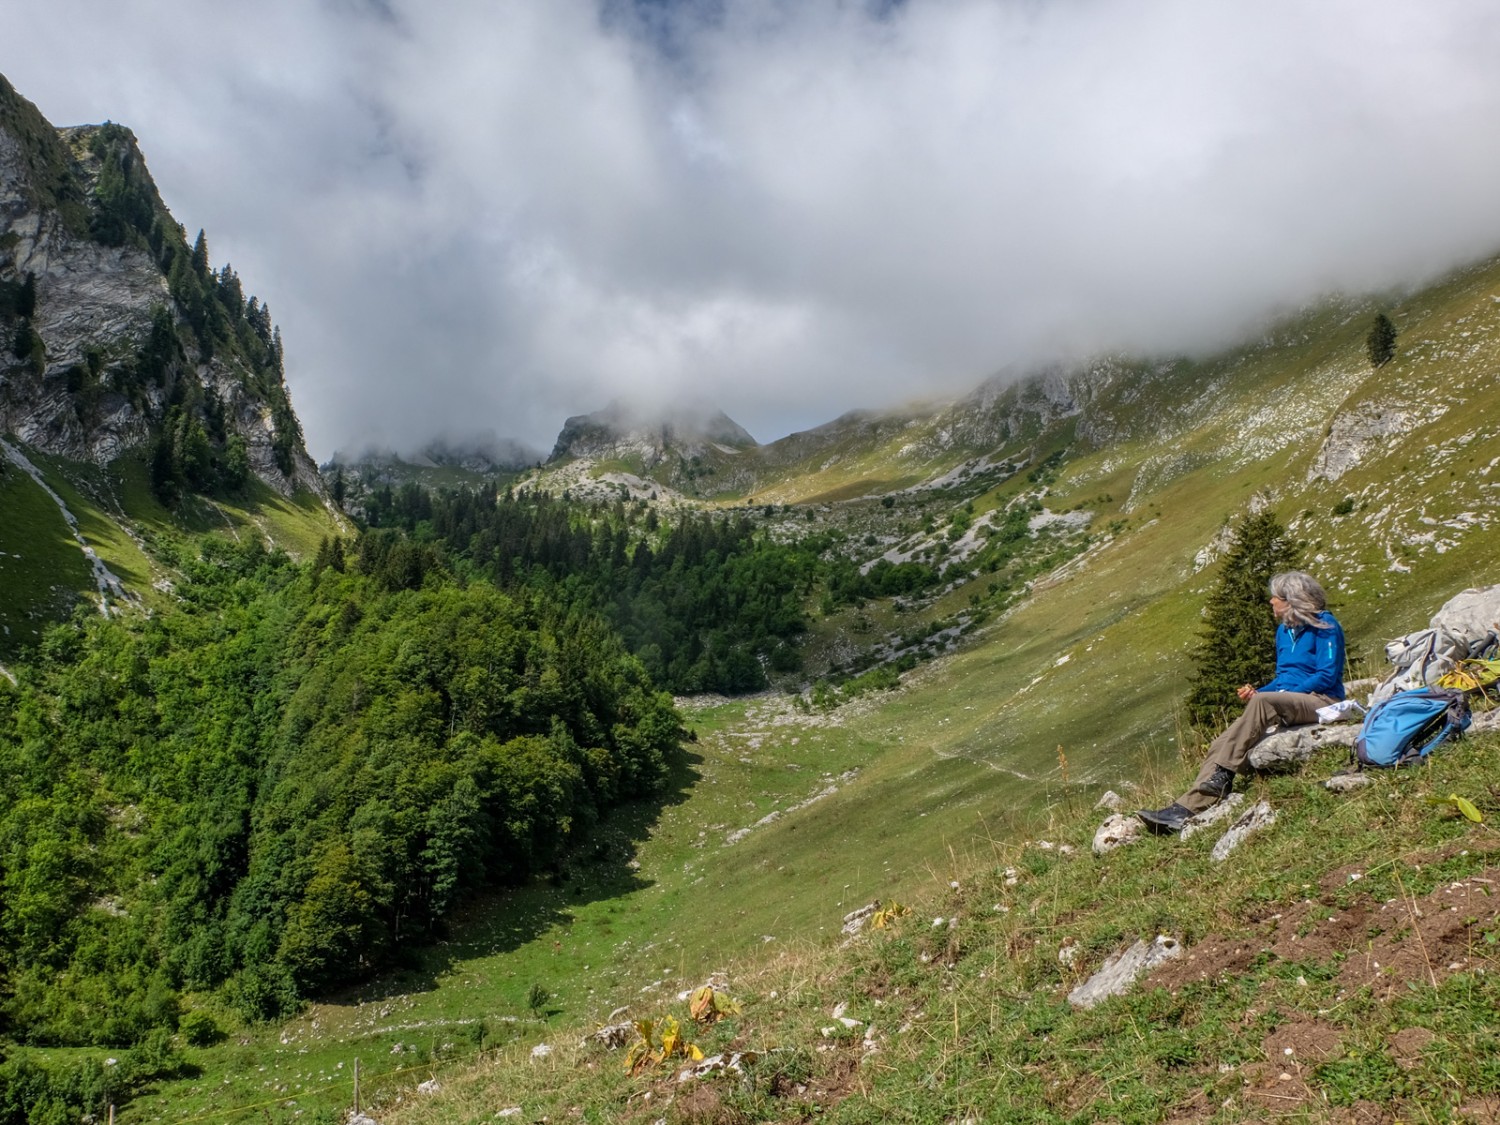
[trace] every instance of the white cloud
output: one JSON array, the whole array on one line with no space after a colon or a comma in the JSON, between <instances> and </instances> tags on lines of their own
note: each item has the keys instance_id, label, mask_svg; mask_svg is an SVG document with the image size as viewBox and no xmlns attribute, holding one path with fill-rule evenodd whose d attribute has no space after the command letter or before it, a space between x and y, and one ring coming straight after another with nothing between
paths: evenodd
<instances>
[{"instance_id":1,"label":"white cloud","mask_svg":"<svg viewBox=\"0 0 1500 1125\"><path fill-rule=\"evenodd\" d=\"M717 4L575 0L273 1L229 8L178 1L53 0L7 14L0 69L58 125L111 118L134 128L169 204L191 232L206 227L215 262L231 261L284 328L293 395L316 455L369 439L410 446L438 433L493 429L547 448L565 415L595 409L619 394L707 397L767 440L851 409L963 388L1006 364L1106 348L1173 350L1223 342L1265 314L1333 289L1368 290L1409 283L1500 247L1499 11L1477 0L1420 6L1392 1L916 0L890 7L823 0L726 0Z\"/></svg>"}]
</instances>

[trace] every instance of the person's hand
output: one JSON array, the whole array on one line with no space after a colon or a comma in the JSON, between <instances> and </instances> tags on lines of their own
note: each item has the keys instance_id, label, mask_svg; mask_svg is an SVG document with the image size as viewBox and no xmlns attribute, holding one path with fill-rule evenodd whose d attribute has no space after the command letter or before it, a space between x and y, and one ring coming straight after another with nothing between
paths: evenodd
<instances>
[{"instance_id":1,"label":"person's hand","mask_svg":"<svg viewBox=\"0 0 1500 1125\"><path fill-rule=\"evenodd\" d=\"M1256 694L1256 689L1250 684L1241 685L1237 690L1237 696L1242 703L1247 703L1254 694Z\"/></svg>"}]
</instances>

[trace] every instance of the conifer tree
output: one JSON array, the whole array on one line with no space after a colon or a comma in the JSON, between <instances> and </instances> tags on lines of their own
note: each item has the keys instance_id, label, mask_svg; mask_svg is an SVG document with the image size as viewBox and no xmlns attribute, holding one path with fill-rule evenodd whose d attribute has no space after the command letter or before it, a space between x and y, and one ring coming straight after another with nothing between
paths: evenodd
<instances>
[{"instance_id":1,"label":"conifer tree","mask_svg":"<svg viewBox=\"0 0 1500 1125\"><path fill-rule=\"evenodd\" d=\"M1397 335L1396 326L1384 312L1377 314L1367 337L1367 349L1372 366L1379 367L1389 362L1395 355Z\"/></svg>"},{"instance_id":2,"label":"conifer tree","mask_svg":"<svg viewBox=\"0 0 1500 1125\"><path fill-rule=\"evenodd\" d=\"M1217 725L1237 703L1236 689L1245 683L1264 684L1274 672L1274 637L1277 624L1269 609L1267 589L1270 578L1276 573L1298 567L1300 553L1273 512L1267 511L1246 517L1237 529L1222 566L1217 588L1210 594L1205 609L1205 622L1193 659L1192 687L1187 702L1189 722L1202 729Z\"/></svg>"},{"instance_id":3,"label":"conifer tree","mask_svg":"<svg viewBox=\"0 0 1500 1125\"><path fill-rule=\"evenodd\" d=\"M194 272L201 278L208 279L210 272L209 257L205 233L201 228L195 240L191 255L191 265Z\"/></svg>"}]
</instances>

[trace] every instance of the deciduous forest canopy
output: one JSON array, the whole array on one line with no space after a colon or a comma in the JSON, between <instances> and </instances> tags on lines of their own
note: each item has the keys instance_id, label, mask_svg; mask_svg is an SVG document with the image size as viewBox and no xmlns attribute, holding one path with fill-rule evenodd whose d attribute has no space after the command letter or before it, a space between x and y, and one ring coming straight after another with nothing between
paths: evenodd
<instances>
[{"instance_id":1,"label":"deciduous forest canopy","mask_svg":"<svg viewBox=\"0 0 1500 1125\"><path fill-rule=\"evenodd\" d=\"M3 1014L12 1033L41 1044L129 1044L177 1024L181 991L219 990L248 1017L276 1016L310 994L366 977L411 943L429 940L465 892L530 876L554 863L611 805L657 792L683 732L672 704L598 613L535 586L509 593L452 575L431 548L411 563L409 546L380 538L347 565L337 544L316 565L297 565L279 553L211 541L176 560L186 575L180 611L136 620L83 615L52 630L16 690L0 693L0 885L0 966L4 973Z\"/></svg>"}]
</instances>

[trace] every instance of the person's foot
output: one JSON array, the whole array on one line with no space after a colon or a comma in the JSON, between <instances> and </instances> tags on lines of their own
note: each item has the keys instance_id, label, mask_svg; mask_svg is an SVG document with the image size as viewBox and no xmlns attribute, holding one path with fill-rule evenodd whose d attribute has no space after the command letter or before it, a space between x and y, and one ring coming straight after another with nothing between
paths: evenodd
<instances>
[{"instance_id":1,"label":"person's foot","mask_svg":"<svg viewBox=\"0 0 1500 1125\"><path fill-rule=\"evenodd\" d=\"M1214 772L1200 787L1200 791L1217 800L1222 800L1232 792L1235 777L1234 772L1225 767L1218 767Z\"/></svg>"},{"instance_id":2,"label":"person's foot","mask_svg":"<svg viewBox=\"0 0 1500 1125\"><path fill-rule=\"evenodd\" d=\"M1181 804L1174 803L1160 810L1139 810L1136 815L1144 822L1148 829L1157 834L1177 834L1194 814Z\"/></svg>"}]
</instances>

